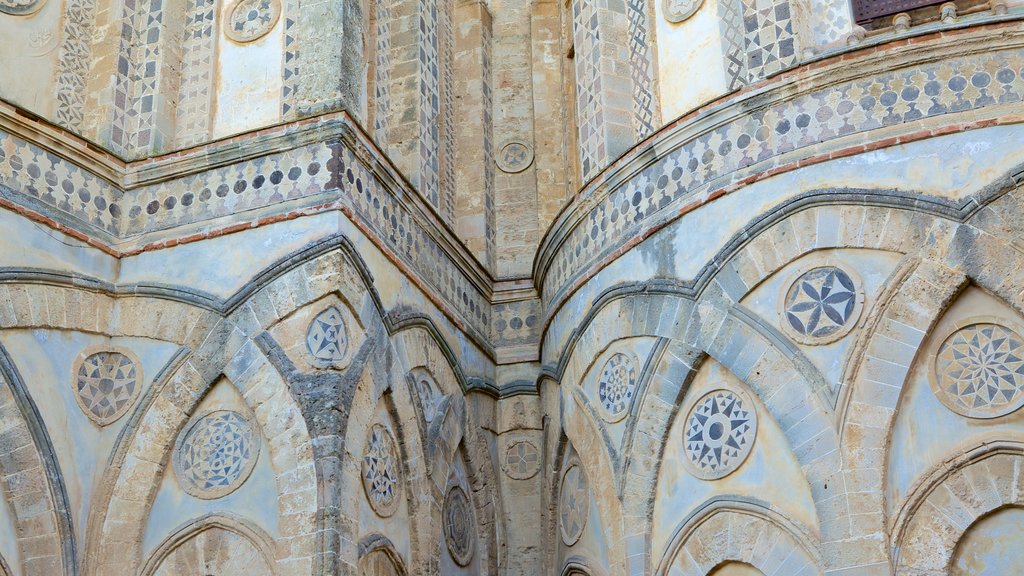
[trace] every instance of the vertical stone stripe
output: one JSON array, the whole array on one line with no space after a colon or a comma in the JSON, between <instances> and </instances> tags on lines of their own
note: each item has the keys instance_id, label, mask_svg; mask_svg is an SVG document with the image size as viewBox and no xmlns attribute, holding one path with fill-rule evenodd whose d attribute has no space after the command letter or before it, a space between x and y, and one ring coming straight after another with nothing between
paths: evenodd
<instances>
[{"instance_id":1,"label":"vertical stone stripe","mask_svg":"<svg viewBox=\"0 0 1024 576\"><path fill-rule=\"evenodd\" d=\"M94 24L96 8L95 0L67 0L63 21L63 39L60 52L56 99L57 103L55 115L57 124L67 129L77 132L81 131L84 114L86 80L91 60L91 40Z\"/></svg>"},{"instance_id":2,"label":"vertical stone stripe","mask_svg":"<svg viewBox=\"0 0 1024 576\"><path fill-rule=\"evenodd\" d=\"M440 212L441 202L439 191L439 182L440 168L439 164L441 99L439 86L441 79L438 39L438 3L446 0L422 0L419 16L420 21L419 32L420 96L419 155L420 171L418 185L420 192L434 208Z\"/></svg>"},{"instance_id":3,"label":"vertical stone stripe","mask_svg":"<svg viewBox=\"0 0 1024 576\"><path fill-rule=\"evenodd\" d=\"M581 175L584 181L592 177L607 160L606 147L601 134L603 123L602 108L599 97L599 64L601 59L600 34L597 15L591 0L575 0L572 5L573 17L573 32L576 68L577 110Z\"/></svg>"},{"instance_id":4,"label":"vertical stone stripe","mask_svg":"<svg viewBox=\"0 0 1024 576\"><path fill-rule=\"evenodd\" d=\"M374 137L380 147L386 148L388 140L387 136L390 125L391 103L390 93L391 65L390 51L391 47L391 17L389 5L389 0L379 0L375 3L376 35L376 53L374 89L375 106L374 125Z\"/></svg>"},{"instance_id":5,"label":"vertical stone stripe","mask_svg":"<svg viewBox=\"0 0 1024 576\"><path fill-rule=\"evenodd\" d=\"M643 139L654 131L657 122L656 111L657 105L654 98L650 41L645 0L628 0L627 8L630 53L629 58L634 110L634 125L637 140Z\"/></svg>"},{"instance_id":6,"label":"vertical stone stripe","mask_svg":"<svg viewBox=\"0 0 1024 576\"><path fill-rule=\"evenodd\" d=\"M283 120L291 120L297 116L298 89L299 62L300 42L299 43L297 19L299 14L299 0L283 0L284 40L284 55L282 63L282 75L281 114Z\"/></svg>"},{"instance_id":7,"label":"vertical stone stripe","mask_svg":"<svg viewBox=\"0 0 1024 576\"><path fill-rule=\"evenodd\" d=\"M439 180L439 189L440 200L439 211L445 221L454 226L455 220L455 201L454 196L456 148L454 89L454 35L453 24L454 7L453 0L440 0L441 11L438 15L438 39L439 53L438 58L440 65L439 92L441 97L440 120L441 126L439 159L440 163Z\"/></svg>"},{"instance_id":8,"label":"vertical stone stripe","mask_svg":"<svg viewBox=\"0 0 1024 576\"><path fill-rule=\"evenodd\" d=\"M723 60L729 91L738 89L747 84L747 64L744 47L743 24L743 6L741 0L719 0L718 5L718 15L723 55Z\"/></svg>"},{"instance_id":9,"label":"vertical stone stripe","mask_svg":"<svg viewBox=\"0 0 1024 576\"><path fill-rule=\"evenodd\" d=\"M129 158L135 158L148 152L153 145L155 112L160 85L160 42L163 25L164 5L162 0L126 0L122 11L122 33L118 52L114 99L114 116L112 125L111 142L115 151Z\"/></svg>"},{"instance_id":10,"label":"vertical stone stripe","mask_svg":"<svg viewBox=\"0 0 1024 576\"><path fill-rule=\"evenodd\" d=\"M482 27L482 103L484 123L483 129L484 149L484 203L486 264L489 270L495 270L497 263L496 251L495 188L494 133L492 79L492 54L491 50L492 36L492 29L490 25Z\"/></svg>"},{"instance_id":11,"label":"vertical stone stripe","mask_svg":"<svg viewBox=\"0 0 1024 576\"><path fill-rule=\"evenodd\" d=\"M209 136L212 101L212 86L213 72L216 66L213 33L216 22L215 8L217 3L213 0L189 0L185 20L181 78L176 115L176 144L181 147L193 146L204 142Z\"/></svg>"}]
</instances>

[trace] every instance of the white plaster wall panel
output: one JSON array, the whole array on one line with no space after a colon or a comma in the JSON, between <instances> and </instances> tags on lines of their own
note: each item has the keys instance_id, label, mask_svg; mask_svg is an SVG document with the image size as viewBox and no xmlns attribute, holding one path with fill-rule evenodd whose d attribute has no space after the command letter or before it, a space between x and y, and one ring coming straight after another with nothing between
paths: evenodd
<instances>
[{"instance_id":1,"label":"white plaster wall panel","mask_svg":"<svg viewBox=\"0 0 1024 576\"><path fill-rule=\"evenodd\" d=\"M828 250L813 252L790 263L766 280L740 302L784 334L782 325L785 321L780 301L800 273L827 266L835 266L850 273L854 280L859 298L863 300L851 321L854 325L851 331L835 341L819 345L808 345L798 342L793 342L821 372L829 386L836 390L846 362L848 354L856 339L858 326L870 312L876 301L878 293L903 255L878 250L852 249L848 250Z\"/></svg>"},{"instance_id":2,"label":"white plaster wall panel","mask_svg":"<svg viewBox=\"0 0 1024 576\"><path fill-rule=\"evenodd\" d=\"M116 278L117 260L110 256L73 238L45 228L20 215L4 210L0 210L0 228L3 232L0 236L0 249L4 256L4 266L15 268L43 268L54 271L73 272L109 282Z\"/></svg>"},{"instance_id":3,"label":"white plaster wall panel","mask_svg":"<svg viewBox=\"0 0 1024 576\"><path fill-rule=\"evenodd\" d=\"M234 491L220 498L201 499L184 492L172 464L167 464L149 515L142 543L143 557L148 558L160 543L179 527L191 520L216 512L237 514L275 538L279 536L278 523L278 506L267 504L277 502L281 497L277 494L276 477L268 450L268 444L251 412L233 384L224 378L214 386L193 412L197 415L212 410L230 410L246 416L261 436L262 446L253 469L246 480Z\"/></svg>"},{"instance_id":4,"label":"white plaster wall panel","mask_svg":"<svg viewBox=\"0 0 1024 576\"><path fill-rule=\"evenodd\" d=\"M177 351L177 346L148 339L106 338L77 332L46 330L11 330L0 333L0 342L12 358L47 427L62 472L69 499L78 542L83 542L92 496L104 472L104 466L123 426L129 418L127 414L107 427L99 428L85 415L74 397L73 367L82 351L100 348L127 349L140 359L143 378L139 398L144 397L155 377ZM128 413L138 406L137 399Z\"/></svg>"},{"instance_id":5,"label":"white plaster wall panel","mask_svg":"<svg viewBox=\"0 0 1024 576\"><path fill-rule=\"evenodd\" d=\"M931 354L957 326L967 324L978 318L1005 319L1004 325L1011 327L1024 326L1024 321L1007 306L979 288L970 287L953 304L934 327L931 334L922 344L905 386L891 434L887 462L886 511L893 518L913 488L929 470L965 450L978 446L985 440L999 439L1024 439L1024 409L1002 417L989 419L967 418L953 412L938 400L929 382L929 373L934 369ZM884 438L879 430L877 445L883 446Z\"/></svg>"},{"instance_id":6,"label":"white plaster wall panel","mask_svg":"<svg viewBox=\"0 0 1024 576\"><path fill-rule=\"evenodd\" d=\"M1019 546L1024 539L1024 508L1013 507L1001 510L976 522L964 535L958 545L958 549L951 566L950 576L1001 576L1018 572L1024 564L1024 547Z\"/></svg>"},{"instance_id":7,"label":"white plaster wall panel","mask_svg":"<svg viewBox=\"0 0 1024 576\"><path fill-rule=\"evenodd\" d=\"M221 30L216 30L217 44L217 71L214 88L215 93L213 137L218 138L274 124L280 119L282 84L281 66L284 55L284 17L280 17L269 34L250 42L239 43L226 37ZM227 21L233 2L222 2L219 23Z\"/></svg>"},{"instance_id":8,"label":"white plaster wall panel","mask_svg":"<svg viewBox=\"0 0 1024 576\"><path fill-rule=\"evenodd\" d=\"M0 89L3 97L44 117L53 117L56 101L54 97L62 31L61 25L63 2L59 0L52 0L44 3L39 11L28 15L15 15L0 13L0 78L6 79Z\"/></svg>"},{"instance_id":9,"label":"white plaster wall panel","mask_svg":"<svg viewBox=\"0 0 1024 576\"><path fill-rule=\"evenodd\" d=\"M727 92L728 82L722 62L722 46L718 14L718 0L704 0L703 5L689 18L679 23L673 23L665 18L663 1L658 0L653 2L656 8L656 22L658 78L663 119L670 121Z\"/></svg>"},{"instance_id":10,"label":"white plaster wall panel","mask_svg":"<svg viewBox=\"0 0 1024 576\"><path fill-rule=\"evenodd\" d=\"M728 496L747 498L770 504L773 509L809 532L817 530L817 513L806 478L782 431L758 398L730 372L714 360L707 359L685 394L680 410L670 428L659 474L653 509L651 544L653 562L656 566L666 553L677 528L696 507L715 497ZM721 388L732 390L748 390L747 394L752 398L757 415L757 437L748 458L733 472L722 479L708 481L695 478L682 464L685 455L683 441L689 407L706 393Z\"/></svg>"}]
</instances>

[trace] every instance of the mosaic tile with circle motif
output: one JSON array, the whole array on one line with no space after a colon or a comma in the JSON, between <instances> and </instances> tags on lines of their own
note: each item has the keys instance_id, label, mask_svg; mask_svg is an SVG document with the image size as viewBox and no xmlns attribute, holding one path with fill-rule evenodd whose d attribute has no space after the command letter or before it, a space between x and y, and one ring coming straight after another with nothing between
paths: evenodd
<instances>
[{"instance_id":1,"label":"mosaic tile with circle motif","mask_svg":"<svg viewBox=\"0 0 1024 576\"><path fill-rule=\"evenodd\" d=\"M245 481L253 470L259 454L261 443L260 435L246 416L232 410L215 410L193 418L179 437L175 450L173 462L179 484L191 495L204 499L220 498L238 489Z\"/></svg>"},{"instance_id":2,"label":"mosaic tile with circle motif","mask_svg":"<svg viewBox=\"0 0 1024 576\"><path fill-rule=\"evenodd\" d=\"M952 411L965 416L977 418L995 418L1014 412L1024 404L1024 340L1019 333L1005 326L995 323L984 322L969 325L956 330L942 344L935 358L932 388L937 398Z\"/></svg>"}]
</instances>

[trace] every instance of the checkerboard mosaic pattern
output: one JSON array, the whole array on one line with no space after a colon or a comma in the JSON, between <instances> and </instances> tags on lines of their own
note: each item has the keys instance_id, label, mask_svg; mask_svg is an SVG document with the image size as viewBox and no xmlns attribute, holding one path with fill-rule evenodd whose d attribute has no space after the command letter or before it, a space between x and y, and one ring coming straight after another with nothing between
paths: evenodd
<instances>
[{"instance_id":1,"label":"checkerboard mosaic pattern","mask_svg":"<svg viewBox=\"0 0 1024 576\"><path fill-rule=\"evenodd\" d=\"M117 59L117 72L114 91L114 115L112 125L111 142L115 151L128 158L137 158L151 151L154 140L154 120L160 85L160 43L163 26L164 5L162 0L124 0L122 16L122 34Z\"/></svg>"}]
</instances>

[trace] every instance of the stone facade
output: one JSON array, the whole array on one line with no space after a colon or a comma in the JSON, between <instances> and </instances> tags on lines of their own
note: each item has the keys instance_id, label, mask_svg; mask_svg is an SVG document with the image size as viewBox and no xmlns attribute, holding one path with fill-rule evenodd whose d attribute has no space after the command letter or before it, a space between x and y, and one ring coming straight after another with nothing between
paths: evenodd
<instances>
[{"instance_id":1,"label":"stone facade","mask_svg":"<svg viewBox=\"0 0 1024 576\"><path fill-rule=\"evenodd\" d=\"M1015 574L1024 566L1024 162L1024 2L1001 0L926 8L862 29L845 0L0 0L0 77L0 137L0 576L466 575L864 575Z\"/></svg>"}]
</instances>

